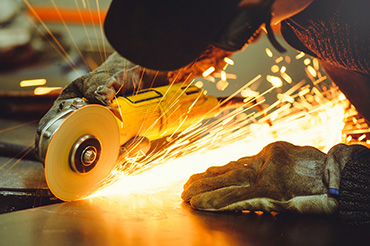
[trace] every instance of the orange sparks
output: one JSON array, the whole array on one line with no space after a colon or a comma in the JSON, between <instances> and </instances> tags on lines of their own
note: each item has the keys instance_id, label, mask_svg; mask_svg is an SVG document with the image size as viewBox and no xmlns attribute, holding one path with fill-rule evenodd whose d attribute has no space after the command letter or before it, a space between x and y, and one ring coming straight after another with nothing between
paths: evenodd
<instances>
[{"instance_id":1,"label":"orange sparks","mask_svg":"<svg viewBox=\"0 0 370 246\"><path fill-rule=\"evenodd\" d=\"M271 68L271 72L276 73L280 71L278 70L280 70L278 65L273 65Z\"/></svg>"},{"instance_id":2,"label":"orange sparks","mask_svg":"<svg viewBox=\"0 0 370 246\"><path fill-rule=\"evenodd\" d=\"M366 134L361 135L358 139L359 142L360 140L360 142L364 140L366 138Z\"/></svg>"},{"instance_id":3,"label":"orange sparks","mask_svg":"<svg viewBox=\"0 0 370 246\"><path fill-rule=\"evenodd\" d=\"M62 92L60 91L64 88L60 87L36 87L34 91L34 95L44 95L52 93L57 93Z\"/></svg>"},{"instance_id":4,"label":"orange sparks","mask_svg":"<svg viewBox=\"0 0 370 246\"><path fill-rule=\"evenodd\" d=\"M318 76L317 75L317 71L311 66L307 66L307 71L314 77Z\"/></svg>"},{"instance_id":5,"label":"orange sparks","mask_svg":"<svg viewBox=\"0 0 370 246\"><path fill-rule=\"evenodd\" d=\"M225 57L224 60L228 65L234 65L234 61L231 59L227 57Z\"/></svg>"},{"instance_id":6,"label":"orange sparks","mask_svg":"<svg viewBox=\"0 0 370 246\"><path fill-rule=\"evenodd\" d=\"M202 88L204 84L202 81L197 81L194 85L199 88Z\"/></svg>"},{"instance_id":7,"label":"orange sparks","mask_svg":"<svg viewBox=\"0 0 370 246\"><path fill-rule=\"evenodd\" d=\"M216 85L217 89L221 91L223 91L227 88L229 84L228 82L224 80L220 80Z\"/></svg>"},{"instance_id":8,"label":"orange sparks","mask_svg":"<svg viewBox=\"0 0 370 246\"><path fill-rule=\"evenodd\" d=\"M314 69L318 71L319 69L319 65L320 67L319 62L317 58L314 58L313 61L313 65Z\"/></svg>"},{"instance_id":9,"label":"orange sparks","mask_svg":"<svg viewBox=\"0 0 370 246\"><path fill-rule=\"evenodd\" d=\"M202 73L203 78L204 77L207 77L215 71L215 67L211 66L213 67L208 68L207 70Z\"/></svg>"},{"instance_id":10,"label":"orange sparks","mask_svg":"<svg viewBox=\"0 0 370 246\"><path fill-rule=\"evenodd\" d=\"M132 160L138 168L136 173L127 173L125 169L117 170L111 178L115 183L108 182L109 185L94 195L103 196L132 193L153 192L170 184L185 182L192 174L203 171L210 166L219 166L241 157L255 154L267 144L278 140L287 141L299 145L311 145L327 152L333 145L342 141L342 132L345 109L348 102L339 100L340 93L336 91L336 96L330 100L323 98L322 104L306 106L301 111L297 110L299 102L287 94L278 94L281 100L276 105L280 105L284 100L286 104L278 109L274 106L269 109L270 113L267 117L271 120L271 124L266 124L265 117L259 118L264 112L258 114L252 113L248 115L244 113L247 109L239 108L223 116L221 115L211 124L199 124L183 132L177 137L173 135L169 146L147 156L142 160ZM301 99L311 93L308 87L303 90L308 94L301 94ZM242 113L244 116L239 121L237 116ZM254 123L251 123L252 118Z\"/></svg>"},{"instance_id":11,"label":"orange sparks","mask_svg":"<svg viewBox=\"0 0 370 246\"><path fill-rule=\"evenodd\" d=\"M295 59L298 60L304 57L305 55L305 53L303 52L301 52L297 55L296 55Z\"/></svg>"},{"instance_id":12,"label":"orange sparks","mask_svg":"<svg viewBox=\"0 0 370 246\"><path fill-rule=\"evenodd\" d=\"M266 48L265 51L267 55L267 56L272 58L273 56L273 55L272 51L268 48Z\"/></svg>"},{"instance_id":13,"label":"orange sparks","mask_svg":"<svg viewBox=\"0 0 370 246\"><path fill-rule=\"evenodd\" d=\"M227 78L226 73L225 71L221 71L221 80L226 81Z\"/></svg>"},{"instance_id":14,"label":"orange sparks","mask_svg":"<svg viewBox=\"0 0 370 246\"><path fill-rule=\"evenodd\" d=\"M221 106L238 95L244 97L244 104L232 109L222 111L211 120L198 122L176 135L172 135L166 139L165 144L155 152L149 153L141 159L134 158L130 163L122 163L111 175L107 180L105 186L95 196L106 196L110 195L155 192L159 189L164 189L170 184L179 184L179 195L184 182L194 173L204 172L209 166L220 166L242 157L256 154L267 144L277 141L287 141L297 145L311 145L325 152L337 143L351 141L352 137L343 133L344 119L348 113L349 102L336 87L329 87L330 93L323 91L320 83L326 80L325 76L317 77L319 69L316 61L309 58L303 60L310 83L306 83L305 79L293 84L293 80L287 73L287 68L283 62L291 61L285 57L279 57L274 60L282 65L274 64L270 69L275 75L267 75L266 80L273 86L260 92L256 90L257 86L256 81L262 81L262 76L258 75L223 101ZM214 86L221 91L225 90L229 85L228 80L230 75L223 71L213 74L215 68L210 66L202 75L207 80L221 78ZM277 88L277 101L271 104L267 102L266 96ZM366 132L362 132L355 137L356 141L366 141ZM291 84L291 88L282 93L280 87ZM201 81L193 83L200 88L207 85ZM230 65L235 64L231 59L225 58L226 64ZM300 53L294 58L299 59L304 58L305 53ZM271 50L265 49L266 55L273 57Z\"/></svg>"},{"instance_id":15,"label":"orange sparks","mask_svg":"<svg viewBox=\"0 0 370 246\"><path fill-rule=\"evenodd\" d=\"M250 89L251 88L247 88L241 91L241 96L247 98L257 98L259 95L259 93Z\"/></svg>"},{"instance_id":16,"label":"orange sparks","mask_svg":"<svg viewBox=\"0 0 370 246\"><path fill-rule=\"evenodd\" d=\"M291 84L293 80L292 79L288 74L284 73L282 73L281 76L286 82L290 84L290 82Z\"/></svg>"},{"instance_id":17,"label":"orange sparks","mask_svg":"<svg viewBox=\"0 0 370 246\"><path fill-rule=\"evenodd\" d=\"M282 80L278 77L269 75L266 76L267 81L271 83L274 87L281 87L283 84Z\"/></svg>"},{"instance_id":18,"label":"orange sparks","mask_svg":"<svg viewBox=\"0 0 370 246\"><path fill-rule=\"evenodd\" d=\"M47 79L34 79L30 80L22 80L20 83L20 87L25 87L40 86L45 85L47 81L45 80Z\"/></svg>"},{"instance_id":19,"label":"orange sparks","mask_svg":"<svg viewBox=\"0 0 370 246\"><path fill-rule=\"evenodd\" d=\"M307 58L304 60L304 64L307 66L311 64L311 59Z\"/></svg>"},{"instance_id":20,"label":"orange sparks","mask_svg":"<svg viewBox=\"0 0 370 246\"><path fill-rule=\"evenodd\" d=\"M274 61L277 63L279 63L283 61L285 59L283 57L279 57Z\"/></svg>"}]
</instances>

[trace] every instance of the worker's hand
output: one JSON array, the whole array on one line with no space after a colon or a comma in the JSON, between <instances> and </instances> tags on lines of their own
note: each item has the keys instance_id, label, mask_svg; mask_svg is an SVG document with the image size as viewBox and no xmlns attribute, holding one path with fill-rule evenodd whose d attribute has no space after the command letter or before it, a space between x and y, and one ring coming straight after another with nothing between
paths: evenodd
<instances>
[{"instance_id":1,"label":"worker's hand","mask_svg":"<svg viewBox=\"0 0 370 246\"><path fill-rule=\"evenodd\" d=\"M274 211L278 212L287 211L302 213L332 214L336 211L338 204L335 198L339 187L340 172L343 168L345 162L349 160L353 154L366 147L358 145L354 146L338 145L332 148L327 155L315 148L307 146L301 147L285 142L276 142L266 146L261 152L254 156L245 157L221 167L210 167L205 173L192 175L185 185L182 195L183 200L189 202L193 208L200 210L215 211L236 211L247 210L254 211L258 210L267 212Z\"/></svg>"},{"instance_id":2,"label":"worker's hand","mask_svg":"<svg viewBox=\"0 0 370 246\"><path fill-rule=\"evenodd\" d=\"M63 91L59 97L58 100L68 99L77 97L81 98L84 97L90 103L100 104L108 106L117 94L121 93L123 94L132 92L135 88L139 87L141 66L140 67L125 60L116 53L114 53L97 69L89 73L78 78L69 84Z\"/></svg>"},{"instance_id":3,"label":"worker's hand","mask_svg":"<svg viewBox=\"0 0 370 246\"><path fill-rule=\"evenodd\" d=\"M57 100L63 100L77 97L81 98L83 97L87 99L89 103L101 104L106 106L112 103L115 96L124 95L129 94L139 89L146 88L154 84L164 84L168 83L167 72L160 72L146 69L134 64L120 56L119 54L113 53L102 65L95 70L76 79L65 88Z\"/></svg>"},{"instance_id":4,"label":"worker's hand","mask_svg":"<svg viewBox=\"0 0 370 246\"><path fill-rule=\"evenodd\" d=\"M46 122L53 118L60 110L65 101L74 98L85 98L90 103L101 104L105 106L110 105L115 96L126 95L143 88L147 88L154 84L157 86L161 85L168 84L167 72L161 72L145 69L128 61L116 53L113 53L102 65L95 70L78 78L65 87L60 95L55 102L53 106L41 120L39 124L39 128L42 128Z\"/></svg>"}]
</instances>

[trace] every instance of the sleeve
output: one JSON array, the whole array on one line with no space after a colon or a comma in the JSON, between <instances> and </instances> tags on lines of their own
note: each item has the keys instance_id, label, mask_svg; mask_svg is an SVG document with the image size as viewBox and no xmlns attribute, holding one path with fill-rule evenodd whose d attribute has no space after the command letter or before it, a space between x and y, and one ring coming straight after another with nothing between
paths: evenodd
<instances>
[{"instance_id":1,"label":"sleeve","mask_svg":"<svg viewBox=\"0 0 370 246\"><path fill-rule=\"evenodd\" d=\"M367 0L356 0L352 1L342 0L321 0L319 1L314 1L310 6L300 13L282 22L281 27L281 32L285 40L294 48L304 52L319 59L323 67L334 83L338 85L341 90L361 114L369 121L370 121L370 83L370 15L367 13L370 8L370 2Z\"/></svg>"}]
</instances>

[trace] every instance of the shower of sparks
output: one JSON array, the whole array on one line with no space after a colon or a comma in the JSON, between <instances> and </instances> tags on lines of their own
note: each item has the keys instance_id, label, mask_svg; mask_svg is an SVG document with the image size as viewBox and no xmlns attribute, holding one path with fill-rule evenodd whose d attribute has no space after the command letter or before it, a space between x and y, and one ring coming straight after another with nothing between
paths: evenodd
<instances>
[{"instance_id":1,"label":"shower of sparks","mask_svg":"<svg viewBox=\"0 0 370 246\"><path fill-rule=\"evenodd\" d=\"M342 141L343 119L345 115L344 109L348 104L347 100L342 101L335 97L335 99L300 111L290 103L277 108L266 117L261 114L258 118L255 113L246 114L248 110L242 107L227 113L220 114L221 119L211 123L205 123L175 138L156 153L150 154L141 160L132 160L132 163L125 163L121 168L114 171L108 181L106 188L94 195L102 195L117 194L129 192L140 192L157 188L180 180L185 180L192 174L203 171L210 166L219 166L247 155L254 155L267 144L279 140L288 141L300 145L313 145L325 151L330 147ZM241 114L244 114L245 118L237 119ZM272 121L272 126L267 123L268 118Z\"/></svg>"},{"instance_id":2,"label":"shower of sparks","mask_svg":"<svg viewBox=\"0 0 370 246\"><path fill-rule=\"evenodd\" d=\"M368 126L359 124L357 120L353 120L348 132L344 135L345 125L344 119L355 119L356 112L341 92L334 86L319 86L325 80L315 81L307 85L303 80L298 83L286 82L275 76L267 76L266 80L273 85L264 92L255 91L250 88L262 76L258 76L239 91L245 98L245 104L229 110L223 111L211 120L206 120L195 126L166 141L157 152L150 153L143 158L127 161L114 171L100 190L92 196L103 196L142 192L153 192L167 185L178 182L185 182L192 174L205 171L209 166L219 166L242 157L256 154L266 145L275 141L286 141L299 145L312 145L325 152L333 146L341 142L354 142L354 138L348 139L348 134L355 134L354 128L362 129L355 140L366 144L370 130ZM263 95L283 85L287 84L292 86L283 93L277 93L277 101L266 107L257 107L264 102ZM282 78L287 69L286 67L281 74ZM360 122L366 124L362 118ZM259 102L253 105L252 101ZM234 92L233 97L238 94Z\"/></svg>"}]
</instances>

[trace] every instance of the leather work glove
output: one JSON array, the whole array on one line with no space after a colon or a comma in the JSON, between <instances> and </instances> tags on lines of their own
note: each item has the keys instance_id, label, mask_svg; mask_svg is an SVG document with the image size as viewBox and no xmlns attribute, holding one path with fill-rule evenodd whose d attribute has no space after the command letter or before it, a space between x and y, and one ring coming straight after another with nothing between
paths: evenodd
<instances>
[{"instance_id":1,"label":"leather work glove","mask_svg":"<svg viewBox=\"0 0 370 246\"><path fill-rule=\"evenodd\" d=\"M334 214L338 208L338 200L341 173L347 162L358 152L369 149L361 145L349 145L339 144L335 146L326 154L313 147L307 146L297 146L287 142L280 141L267 145L256 155L239 159L220 167L210 167L203 173L192 175L185 185L182 195L182 199L190 203L192 207L199 210L214 211L235 211L248 210L252 211L279 212L289 211L298 213L321 214Z\"/></svg>"},{"instance_id":2,"label":"leather work glove","mask_svg":"<svg viewBox=\"0 0 370 246\"><path fill-rule=\"evenodd\" d=\"M149 88L153 83L157 86L168 84L167 72L161 72L145 69L128 61L115 52L101 65L93 71L76 79L64 88L52 107L39 122L38 133L44 127L46 123L56 115L63 107L63 105L67 100L75 98L85 98L90 103L100 104L106 106L110 105L115 96L125 95L144 88Z\"/></svg>"}]
</instances>

